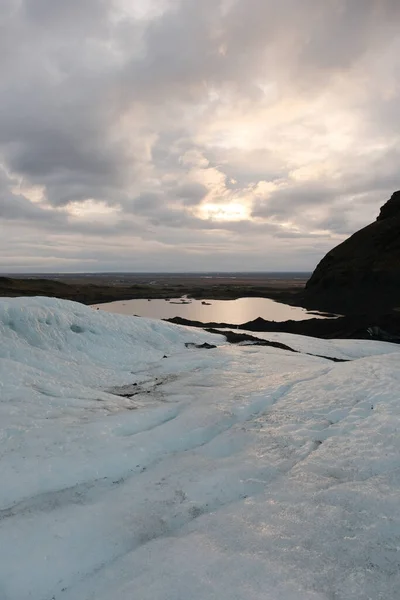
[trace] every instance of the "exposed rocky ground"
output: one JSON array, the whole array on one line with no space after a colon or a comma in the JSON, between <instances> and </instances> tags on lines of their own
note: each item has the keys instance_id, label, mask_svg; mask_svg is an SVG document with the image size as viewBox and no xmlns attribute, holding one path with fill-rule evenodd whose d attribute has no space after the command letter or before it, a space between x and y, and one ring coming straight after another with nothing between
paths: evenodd
<instances>
[{"instance_id":1,"label":"exposed rocky ground","mask_svg":"<svg viewBox=\"0 0 400 600\"><path fill-rule=\"evenodd\" d=\"M400 307L400 191L396 191L382 208L376 221L352 235L352 236L327 254L318 265L306 286L302 301L307 308L332 311L343 314L359 314L364 312L376 314Z\"/></svg>"},{"instance_id":2,"label":"exposed rocky ground","mask_svg":"<svg viewBox=\"0 0 400 600\"><path fill-rule=\"evenodd\" d=\"M47 278L27 277L22 278L10 277L0 277L0 296L16 297L23 296L45 296L76 301L88 305L123 300L145 298L159 299L180 297L184 295L197 299L236 299L242 297L263 297L290 304L299 305L298 296L307 281L307 276L285 277L275 278L268 274L249 274L233 278L221 275L208 278L194 275L189 277L184 275L165 276L145 275L122 275L118 274L79 276L73 275L59 277L51 276Z\"/></svg>"},{"instance_id":3,"label":"exposed rocky ground","mask_svg":"<svg viewBox=\"0 0 400 600\"><path fill-rule=\"evenodd\" d=\"M213 322L207 323L192 321L176 317L167 321L177 324L214 330L219 329L236 329L254 332L276 332L289 333L325 339L372 339L400 343L400 313L393 313L374 315L370 314L345 316L334 319L312 319L297 321L292 320L281 322L270 321L260 318L239 325Z\"/></svg>"}]
</instances>

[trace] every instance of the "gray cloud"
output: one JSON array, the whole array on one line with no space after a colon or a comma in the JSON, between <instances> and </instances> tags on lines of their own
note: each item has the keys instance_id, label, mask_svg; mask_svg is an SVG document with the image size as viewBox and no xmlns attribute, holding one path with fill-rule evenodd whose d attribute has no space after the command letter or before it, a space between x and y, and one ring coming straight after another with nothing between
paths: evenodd
<instances>
[{"instance_id":1,"label":"gray cloud","mask_svg":"<svg viewBox=\"0 0 400 600\"><path fill-rule=\"evenodd\" d=\"M283 188L271 193L269 199L258 203L253 210L253 216L258 217L270 217L288 219L296 218L297 213L307 207L326 205L337 197L338 191L320 183L307 183L305 184L295 184L288 188Z\"/></svg>"},{"instance_id":2,"label":"gray cloud","mask_svg":"<svg viewBox=\"0 0 400 600\"><path fill-rule=\"evenodd\" d=\"M194 268L195 257L204 256L204 270L216 264L206 249L211 235L224 266L232 255L232 269L239 262L233 243L240 247L250 269L257 255L281 254L288 268L313 268L314 253L306 251L308 240L325 231L320 252L372 218L391 191L399 186L400 111L398 81L400 70L400 4L395 0L280 0L238 0L232 3L219 0L172 0L160 3L142 19L119 0L2 0L0 24L0 162L8 175L0 183L0 216L13 231L42 231L52 256L54 236L67 237L85 255L79 236L103 236L113 243L126 238L127 252L154 253L158 261L169 260L161 243L172 248L196 239L197 249L184 268ZM224 221L195 212L206 202L220 206L243 204L245 216L234 219L226 211ZM120 268L120 258L108 258L95 246L90 259L97 268ZM43 189L43 198L34 202L28 188ZM111 207L110 219L102 215L103 206ZM16 232L7 255L16 246ZM281 245L291 239L291 249ZM232 242L225 254L226 239Z\"/></svg>"},{"instance_id":3,"label":"gray cloud","mask_svg":"<svg viewBox=\"0 0 400 600\"><path fill-rule=\"evenodd\" d=\"M164 204L163 197L155 193L143 193L131 203L130 202L129 209L136 214L151 214L158 211Z\"/></svg>"},{"instance_id":4,"label":"gray cloud","mask_svg":"<svg viewBox=\"0 0 400 600\"><path fill-rule=\"evenodd\" d=\"M177 188L175 192L176 193L176 197L182 199L184 206L195 206L201 203L207 194L208 190L206 186L202 184L194 182L185 184Z\"/></svg>"}]
</instances>

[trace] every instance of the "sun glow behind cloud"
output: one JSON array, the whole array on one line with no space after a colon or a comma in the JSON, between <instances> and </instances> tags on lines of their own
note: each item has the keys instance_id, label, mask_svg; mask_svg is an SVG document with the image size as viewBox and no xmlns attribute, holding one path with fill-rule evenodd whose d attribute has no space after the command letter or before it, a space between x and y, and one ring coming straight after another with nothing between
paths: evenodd
<instances>
[{"instance_id":1,"label":"sun glow behind cloud","mask_svg":"<svg viewBox=\"0 0 400 600\"><path fill-rule=\"evenodd\" d=\"M238 202L233 202L224 204L211 203L207 202L199 207L198 214L199 218L203 219L207 219L224 222L225 221L240 221L250 218L250 212L247 206Z\"/></svg>"},{"instance_id":2,"label":"sun glow behind cloud","mask_svg":"<svg viewBox=\"0 0 400 600\"><path fill-rule=\"evenodd\" d=\"M6 1L4 13L6 35L0 39L3 60L0 87L0 180L0 215L7 223L0 245L5 270L10 252L20 253L20 243L53 242L55 237L70 239L62 248L58 243L56 261L61 260L66 247L76 249L77 255L108 269L122 268L121 253L115 244L123 241L126 268L206 268L310 269L337 240L373 220L380 205L400 183L400 122L398 74L400 67L400 4L390 0L319 2L315 0L163 0L76 0L67 3ZM45 250L36 246L38 258Z\"/></svg>"}]
</instances>

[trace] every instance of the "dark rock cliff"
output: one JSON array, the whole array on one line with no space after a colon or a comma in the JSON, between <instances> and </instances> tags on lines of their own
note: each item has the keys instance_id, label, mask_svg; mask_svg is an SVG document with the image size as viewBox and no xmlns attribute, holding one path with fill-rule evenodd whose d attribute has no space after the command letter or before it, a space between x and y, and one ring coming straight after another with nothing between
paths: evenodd
<instances>
[{"instance_id":1,"label":"dark rock cliff","mask_svg":"<svg viewBox=\"0 0 400 600\"><path fill-rule=\"evenodd\" d=\"M352 235L352 236L327 254L318 265L306 286L304 298L306 307L350 314L363 312L376 313L400 307L400 191L396 191L389 201L384 204L376 221Z\"/></svg>"}]
</instances>

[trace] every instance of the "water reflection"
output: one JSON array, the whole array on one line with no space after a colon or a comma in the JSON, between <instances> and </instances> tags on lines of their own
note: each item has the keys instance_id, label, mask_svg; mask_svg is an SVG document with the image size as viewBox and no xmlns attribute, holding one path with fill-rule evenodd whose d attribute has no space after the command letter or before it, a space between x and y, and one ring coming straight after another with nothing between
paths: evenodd
<instances>
[{"instance_id":1,"label":"water reflection","mask_svg":"<svg viewBox=\"0 0 400 600\"><path fill-rule=\"evenodd\" d=\"M234 300L188 300L184 298L171 299L168 301L155 299L151 300L143 299L128 300L96 305L94 306L109 312L128 315L135 315L161 319L170 318L178 316L186 319L204 322L219 322L239 324L261 317L267 320L283 321L288 320L300 320L318 317L322 319L324 315L310 314L303 308L290 306L264 298L254 298L247 297Z\"/></svg>"}]
</instances>

